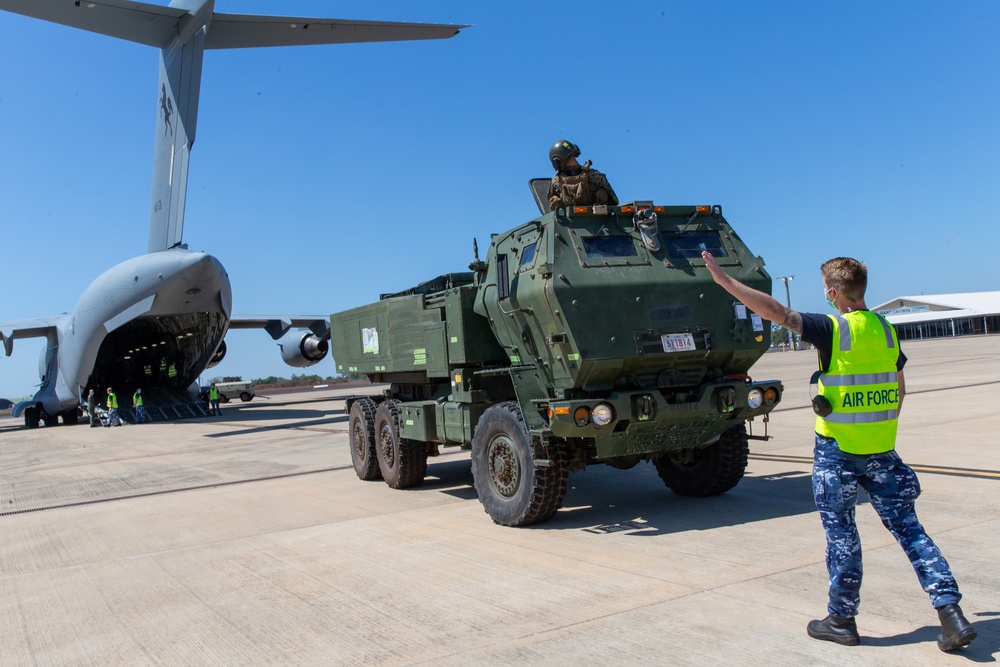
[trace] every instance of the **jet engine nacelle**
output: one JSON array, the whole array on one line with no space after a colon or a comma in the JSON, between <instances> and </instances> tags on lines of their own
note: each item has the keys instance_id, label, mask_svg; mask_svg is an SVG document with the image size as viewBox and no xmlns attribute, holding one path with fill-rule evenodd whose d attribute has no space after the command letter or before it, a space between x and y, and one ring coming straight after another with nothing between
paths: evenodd
<instances>
[{"instance_id":1,"label":"jet engine nacelle","mask_svg":"<svg viewBox=\"0 0 1000 667\"><path fill-rule=\"evenodd\" d=\"M224 340L220 342L218 347L206 366L206 369L214 367L222 361L226 355L227 349L225 341Z\"/></svg>"},{"instance_id":2,"label":"jet engine nacelle","mask_svg":"<svg viewBox=\"0 0 1000 667\"><path fill-rule=\"evenodd\" d=\"M309 367L319 362L327 355L329 348L328 340L322 339L307 330L295 330L287 333L279 339L278 344L283 361L287 364L294 367Z\"/></svg>"}]
</instances>

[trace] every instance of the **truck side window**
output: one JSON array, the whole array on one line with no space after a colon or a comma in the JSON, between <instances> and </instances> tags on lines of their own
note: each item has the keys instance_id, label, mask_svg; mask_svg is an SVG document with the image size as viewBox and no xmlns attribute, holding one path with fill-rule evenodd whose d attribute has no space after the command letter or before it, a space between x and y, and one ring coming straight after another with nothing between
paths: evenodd
<instances>
[{"instance_id":1,"label":"truck side window","mask_svg":"<svg viewBox=\"0 0 1000 667\"><path fill-rule=\"evenodd\" d=\"M537 249L537 242L524 248L522 254L519 264L519 269L531 266L535 257Z\"/></svg>"},{"instance_id":2,"label":"truck side window","mask_svg":"<svg viewBox=\"0 0 1000 667\"><path fill-rule=\"evenodd\" d=\"M509 298L509 287L508 256L505 254L498 254L496 260L496 275L497 281L498 299L502 300Z\"/></svg>"}]
</instances>

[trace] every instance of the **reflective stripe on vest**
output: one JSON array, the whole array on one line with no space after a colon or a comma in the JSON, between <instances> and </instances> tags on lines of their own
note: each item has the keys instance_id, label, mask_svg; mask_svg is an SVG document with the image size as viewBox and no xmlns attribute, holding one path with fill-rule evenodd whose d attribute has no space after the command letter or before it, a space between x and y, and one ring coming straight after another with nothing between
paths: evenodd
<instances>
[{"instance_id":1,"label":"reflective stripe on vest","mask_svg":"<svg viewBox=\"0 0 1000 667\"><path fill-rule=\"evenodd\" d=\"M868 311L854 311L844 316L830 316L833 321L833 346L829 367L820 376L818 383L820 393L830 401L834 412L824 417L817 417L816 433L836 439L842 451L854 454L872 454L891 451L894 447L898 422L899 386L896 364L899 356L898 342L893 329L882 317Z\"/></svg>"}]
</instances>

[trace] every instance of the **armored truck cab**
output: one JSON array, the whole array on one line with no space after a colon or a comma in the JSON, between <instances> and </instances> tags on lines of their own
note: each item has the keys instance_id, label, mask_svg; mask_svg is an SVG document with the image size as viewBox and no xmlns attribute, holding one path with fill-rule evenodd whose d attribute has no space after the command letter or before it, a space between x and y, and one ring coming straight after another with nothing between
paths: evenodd
<instances>
[{"instance_id":1,"label":"armored truck cab","mask_svg":"<svg viewBox=\"0 0 1000 667\"><path fill-rule=\"evenodd\" d=\"M771 278L715 206L658 206L648 201L623 205L559 208L493 238L485 261L474 260L468 273L448 274L401 292L383 295L381 301L331 316L331 345L340 372L362 373L391 386L386 393L349 402L352 460L361 479L383 479L397 489L422 483L428 457L449 444L471 449L476 492L494 522L523 526L550 518L561 505L569 472L599 462L627 469L644 460L652 461L667 486L680 494L702 496L724 493L739 482L746 468L749 437L745 423L767 415L782 398L780 381L753 382L747 372L770 344L770 325L715 285L700 254L707 249L734 278L770 293Z\"/></svg>"}]
</instances>

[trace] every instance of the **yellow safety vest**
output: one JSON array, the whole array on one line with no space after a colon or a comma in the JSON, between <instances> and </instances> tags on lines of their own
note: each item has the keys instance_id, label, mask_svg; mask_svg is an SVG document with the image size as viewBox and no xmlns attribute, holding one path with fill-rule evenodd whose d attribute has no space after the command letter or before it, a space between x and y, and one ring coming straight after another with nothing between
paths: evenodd
<instances>
[{"instance_id":1,"label":"yellow safety vest","mask_svg":"<svg viewBox=\"0 0 1000 667\"><path fill-rule=\"evenodd\" d=\"M136 393L133 397L133 400L135 407L142 407L143 405L143 398L141 394Z\"/></svg>"},{"instance_id":2,"label":"yellow safety vest","mask_svg":"<svg viewBox=\"0 0 1000 667\"><path fill-rule=\"evenodd\" d=\"M107 409L118 409L117 395L113 392L108 394L107 403Z\"/></svg>"},{"instance_id":3,"label":"yellow safety vest","mask_svg":"<svg viewBox=\"0 0 1000 667\"><path fill-rule=\"evenodd\" d=\"M839 316L829 315L833 321L833 343L830 363L818 379L818 393L828 399L833 409L832 413L824 417L817 417L815 429L817 433L836 440L841 450L853 454L864 455L888 452L894 449L898 423L899 385L896 366L899 356L898 338L894 329L884 318L869 311L855 311Z\"/></svg>"}]
</instances>

